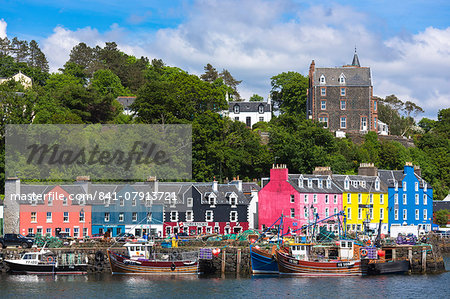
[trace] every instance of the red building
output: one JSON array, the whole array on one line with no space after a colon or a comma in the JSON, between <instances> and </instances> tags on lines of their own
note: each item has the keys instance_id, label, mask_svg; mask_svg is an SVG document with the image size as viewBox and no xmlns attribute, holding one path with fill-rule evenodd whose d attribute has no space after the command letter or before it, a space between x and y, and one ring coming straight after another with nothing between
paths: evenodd
<instances>
[{"instance_id":1,"label":"red building","mask_svg":"<svg viewBox=\"0 0 450 299\"><path fill-rule=\"evenodd\" d=\"M59 232L66 232L70 237L80 238L83 236L88 236L91 232L91 206L86 204L85 197L83 200L83 193L80 186L56 186L40 186L22 185L22 193L32 199L20 205L20 232L22 235L33 234L37 234L54 236Z\"/></svg>"}]
</instances>

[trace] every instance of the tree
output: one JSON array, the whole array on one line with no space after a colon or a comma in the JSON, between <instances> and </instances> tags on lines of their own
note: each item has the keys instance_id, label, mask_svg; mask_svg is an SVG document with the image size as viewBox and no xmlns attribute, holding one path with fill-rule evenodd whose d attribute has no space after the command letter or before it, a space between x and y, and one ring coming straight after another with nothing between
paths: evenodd
<instances>
[{"instance_id":1,"label":"tree","mask_svg":"<svg viewBox=\"0 0 450 299\"><path fill-rule=\"evenodd\" d=\"M263 97L258 95L259 94L254 94L250 97L249 101L263 101L264 99Z\"/></svg>"},{"instance_id":2,"label":"tree","mask_svg":"<svg viewBox=\"0 0 450 299\"><path fill-rule=\"evenodd\" d=\"M32 67L35 67L40 69L44 72L48 72L49 70L48 62L46 58L44 53L40 50L39 46L35 40L32 40L29 45L29 54L28 65Z\"/></svg>"},{"instance_id":3,"label":"tree","mask_svg":"<svg viewBox=\"0 0 450 299\"><path fill-rule=\"evenodd\" d=\"M280 112L286 112L306 116L306 104L308 84L308 78L296 72L284 72L271 78L271 83L272 87L271 92L271 96L274 104L274 108L282 111Z\"/></svg>"},{"instance_id":4,"label":"tree","mask_svg":"<svg viewBox=\"0 0 450 299\"><path fill-rule=\"evenodd\" d=\"M422 118L419 122L418 125L423 129L425 133L429 132L431 129L435 127L436 123L437 122L431 119L426 118Z\"/></svg>"},{"instance_id":5,"label":"tree","mask_svg":"<svg viewBox=\"0 0 450 299\"><path fill-rule=\"evenodd\" d=\"M207 82L211 83L215 81L215 80L219 78L219 75L217 71L212 65L208 63L204 68L205 72L205 73L200 76L201 79Z\"/></svg>"},{"instance_id":6,"label":"tree","mask_svg":"<svg viewBox=\"0 0 450 299\"><path fill-rule=\"evenodd\" d=\"M226 85L231 88L231 93L229 94L234 100L239 101L240 99L240 95L237 90L237 86L243 81L241 80L236 80L227 69L223 69L221 73L219 74L225 84Z\"/></svg>"},{"instance_id":7,"label":"tree","mask_svg":"<svg viewBox=\"0 0 450 299\"><path fill-rule=\"evenodd\" d=\"M440 210L435 213L434 223L442 227L446 226L448 222L450 214L450 211L445 209L441 210Z\"/></svg>"},{"instance_id":8,"label":"tree","mask_svg":"<svg viewBox=\"0 0 450 299\"><path fill-rule=\"evenodd\" d=\"M95 72L91 81L91 87L96 90L99 94L104 95L111 94L115 98L122 96L131 95L131 93L123 87L121 81L118 76L114 74L111 70L107 69L102 69Z\"/></svg>"},{"instance_id":9,"label":"tree","mask_svg":"<svg viewBox=\"0 0 450 299\"><path fill-rule=\"evenodd\" d=\"M0 57L6 56L10 55L11 46L10 44L10 40L6 37L4 38L0 38Z\"/></svg>"},{"instance_id":10,"label":"tree","mask_svg":"<svg viewBox=\"0 0 450 299\"><path fill-rule=\"evenodd\" d=\"M86 45L86 44L82 42L72 48L69 58L69 62L71 62L79 65L85 69L91 69L92 73L93 73L92 69L92 65L95 59L95 56L94 49Z\"/></svg>"}]
</instances>

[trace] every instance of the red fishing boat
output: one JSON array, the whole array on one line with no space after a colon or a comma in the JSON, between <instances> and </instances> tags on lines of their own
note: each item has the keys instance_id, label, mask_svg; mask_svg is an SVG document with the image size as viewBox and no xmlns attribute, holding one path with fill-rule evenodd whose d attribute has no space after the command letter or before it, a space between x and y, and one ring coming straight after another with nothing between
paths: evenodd
<instances>
[{"instance_id":1,"label":"red fishing boat","mask_svg":"<svg viewBox=\"0 0 450 299\"><path fill-rule=\"evenodd\" d=\"M280 274L296 275L301 276L360 276L364 274L360 259L354 258L354 252L359 252L355 245L353 240L341 240L339 244L339 259L331 259L320 257L314 257L312 254L312 250L313 244L305 243L297 243L289 245L289 251L277 250L276 253L279 271Z\"/></svg>"},{"instance_id":2,"label":"red fishing boat","mask_svg":"<svg viewBox=\"0 0 450 299\"><path fill-rule=\"evenodd\" d=\"M189 258L185 258L181 255L185 255L189 253L182 253L176 256L167 254L156 254L153 250L153 242L148 242L146 243L128 243L124 245L127 249L128 255L123 255L108 249L107 251L109 260L111 267L112 274L147 274L151 275L178 274L199 274L199 268L198 255L194 257L195 253Z\"/></svg>"}]
</instances>

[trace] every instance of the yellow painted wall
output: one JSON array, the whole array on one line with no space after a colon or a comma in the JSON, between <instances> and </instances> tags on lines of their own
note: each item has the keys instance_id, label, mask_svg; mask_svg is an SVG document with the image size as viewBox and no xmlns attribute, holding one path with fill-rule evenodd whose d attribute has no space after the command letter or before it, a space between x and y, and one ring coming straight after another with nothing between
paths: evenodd
<instances>
[{"instance_id":1,"label":"yellow painted wall","mask_svg":"<svg viewBox=\"0 0 450 299\"><path fill-rule=\"evenodd\" d=\"M343 192L343 207L344 211L347 216L347 224L354 225L360 225L362 231L363 227L363 222L366 218L366 213L369 214L370 213L369 208L363 208L361 212L361 218L358 217L358 211L359 205L358 194L361 194L361 204L370 204L370 193L355 193ZM383 208L384 212L382 223L388 223L388 193L372 193L373 197L373 217L370 221L370 223L378 224L380 220L380 208ZM383 194L383 204L380 203L380 195ZM350 195L351 202L348 204L348 195ZM351 213L352 214L348 215L348 208L351 208Z\"/></svg>"}]
</instances>

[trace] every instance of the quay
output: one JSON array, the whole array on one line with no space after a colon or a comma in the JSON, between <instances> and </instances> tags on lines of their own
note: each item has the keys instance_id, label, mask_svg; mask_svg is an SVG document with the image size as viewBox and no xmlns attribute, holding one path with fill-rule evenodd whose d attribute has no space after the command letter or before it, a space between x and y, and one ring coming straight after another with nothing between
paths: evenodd
<instances>
[{"instance_id":1,"label":"quay","mask_svg":"<svg viewBox=\"0 0 450 299\"><path fill-rule=\"evenodd\" d=\"M198 251L205 248L212 249L220 249L219 253L215 255L210 259L204 259L200 260L200 271L206 275L234 274L243 276L250 275L251 271L249 244L247 241L219 241L205 242L198 240L190 240L183 242L179 242L179 247L175 248L164 248L159 245L155 248L158 252L171 255L177 255L187 252ZM390 257L394 260L409 260L410 264L410 274L433 274L445 272L443 255L450 252L450 239L431 235L428 239L428 244L404 245L385 245L381 248L386 251L386 255ZM82 243L74 245L70 247L56 248L49 248L55 255L72 253L76 255L81 255L88 258L88 273L111 273L110 266L106 252L109 247L120 253L125 253L125 248L118 244L104 242L102 243ZM4 273L8 271L7 267L3 260L6 259L18 259L23 253L35 251L35 248L26 249L9 247L5 249L0 250L0 272ZM328 257L331 252L337 249L332 245L324 245L316 248L318 254Z\"/></svg>"}]
</instances>

